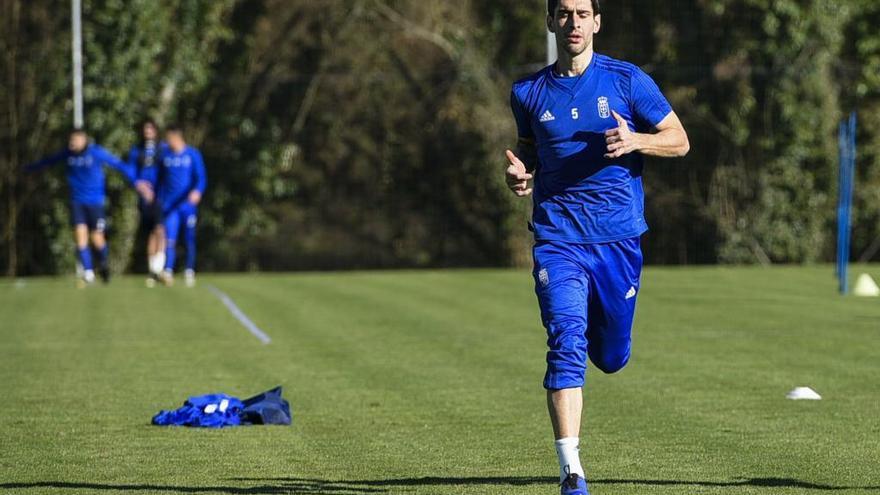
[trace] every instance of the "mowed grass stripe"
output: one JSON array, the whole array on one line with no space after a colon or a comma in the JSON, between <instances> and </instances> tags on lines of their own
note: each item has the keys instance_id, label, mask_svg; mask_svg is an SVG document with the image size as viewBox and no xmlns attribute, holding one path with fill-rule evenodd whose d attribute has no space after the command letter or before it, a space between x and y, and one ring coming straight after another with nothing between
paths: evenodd
<instances>
[{"instance_id":1,"label":"mowed grass stripe","mask_svg":"<svg viewBox=\"0 0 880 495\"><path fill-rule=\"evenodd\" d=\"M827 273L814 270L796 270L795 275L811 274L803 284L781 284L786 290L775 300L760 299L761 291L773 291L780 280L785 280L790 269L742 272L743 278L738 283L730 279L731 271L721 268L719 277L704 277L716 270L704 270L696 275L686 290L716 295L717 301L711 307L696 303L688 306L686 311L670 312L664 307L674 296L651 298L651 283L662 283L664 277L673 278L674 273L658 269L656 280L651 280L652 270L648 275L637 327L654 326L653 331L642 332L636 340L639 347L658 345L651 364L633 367L633 373L660 370L672 374L683 368L691 380L657 380L666 383L665 394L651 406L670 410L661 414L671 418L686 418L687 423L676 429L674 422L669 428L684 436L701 438L718 451L764 453L765 457L755 456L752 469L780 467L775 462L782 458L787 465L801 456L795 473L841 468L840 463L822 463L821 458L851 461L842 453L851 449L867 454L870 442L861 441L866 437L848 439L857 443L839 444L840 437L804 427L818 407L840 414L841 406L848 406L846 399L818 404L796 404L779 400L784 391L803 380L829 391L839 390L841 399L849 392L844 384L826 381L828 368L840 367L845 358L828 352L830 340L850 340L863 329L851 327L851 308L864 305L862 301L822 294L823 301L838 306L832 313L843 330L831 338L822 330L827 308L795 304L816 290ZM754 289L753 299L748 306L733 308L723 303L732 295L740 295ZM861 396L849 402L858 404L852 424L875 408L865 409L867 396ZM798 339L778 339L772 332L774 327L789 335L799 335ZM865 358L864 345L858 347L843 345L846 349ZM783 320L773 315L784 307L795 308ZM811 447L791 450L786 444L791 440ZM692 336L710 333L713 339L701 339L694 346ZM862 378L870 375L871 369L860 368ZM672 322L670 316L682 318L678 323ZM700 432L700 435L688 435L687 431Z\"/></svg>"},{"instance_id":2,"label":"mowed grass stripe","mask_svg":"<svg viewBox=\"0 0 880 495\"><path fill-rule=\"evenodd\" d=\"M216 283L274 340L266 347L247 334L205 288L146 291L136 279L122 279L108 290L72 291L69 283L46 280L0 293L0 318L31 334L32 339L0 325L2 373L11 423L0 433L2 479L16 482L65 481L92 483L70 490L49 483L11 493L112 493L132 484L141 493L326 493L553 494L555 465L540 382L543 373L544 341L528 271L479 270L202 277L202 283ZM631 366L618 376L606 377L591 370L588 379L583 449L595 494L731 494L868 493L877 482L878 352L878 301L836 297L830 267L761 269L743 268L647 269L636 324L635 354ZM244 395L283 383L296 413L293 428L250 428L215 432L149 427L149 416L161 407L174 407L188 394L221 391ZM827 398L819 403L786 402L783 394L794 385L812 385Z\"/></svg>"},{"instance_id":3,"label":"mowed grass stripe","mask_svg":"<svg viewBox=\"0 0 880 495\"><path fill-rule=\"evenodd\" d=\"M387 278L378 273L376 277L353 276L347 284L338 284L324 276L297 277L295 285L282 289L273 286L271 279L263 287L271 290L249 292L243 284L236 285L235 296L250 308L260 306L276 308L276 317L286 321L285 308L298 307L289 311L298 313L307 312L311 321L320 321L325 327L314 327L312 322L298 320L289 333L296 336L291 361L300 363L296 370L307 374L302 381L311 385L324 383L326 403L333 404L332 394L340 387L356 387L357 396L339 398L370 406L364 410L382 419L385 410L396 411L388 419L395 428L378 432L380 436L399 438L398 450L412 449L413 454L401 462L419 465L425 429L447 429L452 438L462 438L462 428L489 428L493 421L502 436L504 426L517 420L515 415L501 422L494 419L500 411L486 410L485 403L515 411L518 407L500 399L512 390L490 376L497 371L490 361L481 364L486 371L476 376L466 371L480 364L478 357L471 358L461 352L469 347L460 342L474 333L470 323L448 308L421 304L412 300L414 292L387 285ZM535 410L542 413L543 401L540 388L542 350L536 347L536 359L531 363L535 376L513 382L512 387L522 389L525 385L534 391ZM445 451L432 446L431 455L452 460L460 448ZM414 403L420 404L418 416L402 413ZM322 418L330 422L337 420L338 407ZM279 336L272 345L285 345L285 337ZM486 471L485 465L479 462L474 469ZM522 368L523 359L513 359ZM316 311L322 304L326 306L323 311ZM536 343L541 347L543 336Z\"/></svg>"}]
</instances>

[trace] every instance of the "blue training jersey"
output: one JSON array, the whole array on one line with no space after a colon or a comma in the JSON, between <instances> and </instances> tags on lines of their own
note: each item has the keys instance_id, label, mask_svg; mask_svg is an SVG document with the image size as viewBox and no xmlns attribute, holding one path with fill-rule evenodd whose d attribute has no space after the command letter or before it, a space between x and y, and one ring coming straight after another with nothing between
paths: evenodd
<instances>
[{"instance_id":1,"label":"blue training jersey","mask_svg":"<svg viewBox=\"0 0 880 495\"><path fill-rule=\"evenodd\" d=\"M77 154L65 149L60 152L28 165L25 170L32 172L38 171L62 162L66 164L67 181L69 185L73 202L89 205L103 205L105 201L105 181L104 166L109 166L120 172L129 184L133 183L135 177L132 169L125 163L102 147L96 144L89 144L83 152Z\"/></svg>"},{"instance_id":2,"label":"blue training jersey","mask_svg":"<svg viewBox=\"0 0 880 495\"><path fill-rule=\"evenodd\" d=\"M154 175L145 171L145 169L158 166L158 162L162 154L168 150L167 144L163 142L147 142L132 146L129 152L127 162L130 169L134 171L135 177L142 178Z\"/></svg>"},{"instance_id":3,"label":"blue training jersey","mask_svg":"<svg viewBox=\"0 0 880 495\"><path fill-rule=\"evenodd\" d=\"M206 188L206 174L204 162L201 153L194 147L186 146L182 152L176 153L169 148L163 147L160 152L160 156L157 167L145 167L142 171L141 180L146 180L153 184L162 207L165 213L183 204L191 191L196 190L203 194Z\"/></svg>"},{"instance_id":4,"label":"blue training jersey","mask_svg":"<svg viewBox=\"0 0 880 495\"><path fill-rule=\"evenodd\" d=\"M579 77L560 77L551 66L514 84L511 97L511 105L520 137L536 142L538 159L534 188L534 208L531 226L537 240L577 243L607 243L638 236L647 231L642 183L643 158L636 152L616 159L606 159L607 148L605 131L618 127L611 110L620 114L635 132L648 132L672 112L671 107L653 80L637 66L596 53L586 71Z\"/></svg>"}]
</instances>

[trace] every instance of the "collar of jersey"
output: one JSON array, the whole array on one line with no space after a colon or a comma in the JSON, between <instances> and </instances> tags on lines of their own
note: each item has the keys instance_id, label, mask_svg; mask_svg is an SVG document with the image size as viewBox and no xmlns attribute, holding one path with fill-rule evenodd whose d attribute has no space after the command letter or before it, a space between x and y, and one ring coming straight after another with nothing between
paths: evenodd
<instances>
[{"instance_id":1,"label":"collar of jersey","mask_svg":"<svg viewBox=\"0 0 880 495\"><path fill-rule=\"evenodd\" d=\"M186 154L189 148L189 145L185 145L185 147L179 153L175 152L169 148L169 153L171 156L178 157L182 156Z\"/></svg>"},{"instance_id":2,"label":"collar of jersey","mask_svg":"<svg viewBox=\"0 0 880 495\"><path fill-rule=\"evenodd\" d=\"M577 77L579 78L578 82L573 86L569 87L556 80L562 77L555 74L555 63L547 67L547 77L549 80L551 85L573 97L578 93L581 89L594 75L597 59L600 55L594 52L591 62L585 70L584 73Z\"/></svg>"},{"instance_id":3,"label":"collar of jersey","mask_svg":"<svg viewBox=\"0 0 880 495\"><path fill-rule=\"evenodd\" d=\"M93 148L93 144L91 143L87 143L86 147L80 152L78 153L68 150L69 155L75 157L81 157L87 155Z\"/></svg>"}]
</instances>

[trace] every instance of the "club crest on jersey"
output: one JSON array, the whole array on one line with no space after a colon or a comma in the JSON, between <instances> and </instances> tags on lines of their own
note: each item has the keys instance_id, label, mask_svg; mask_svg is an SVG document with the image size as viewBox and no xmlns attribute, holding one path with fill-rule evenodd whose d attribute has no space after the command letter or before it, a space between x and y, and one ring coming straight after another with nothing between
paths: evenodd
<instances>
[{"instance_id":1,"label":"club crest on jersey","mask_svg":"<svg viewBox=\"0 0 880 495\"><path fill-rule=\"evenodd\" d=\"M603 96L598 98L598 110L600 118L606 119L611 117L611 113L608 98Z\"/></svg>"},{"instance_id":2,"label":"club crest on jersey","mask_svg":"<svg viewBox=\"0 0 880 495\"><path fill-rule=\"evenodd\" d=\"M543 287L547 287L550 283L549 274L546 268L542 268L538 273L538 279L540 283Z\"/></svg>"}]
</instances>

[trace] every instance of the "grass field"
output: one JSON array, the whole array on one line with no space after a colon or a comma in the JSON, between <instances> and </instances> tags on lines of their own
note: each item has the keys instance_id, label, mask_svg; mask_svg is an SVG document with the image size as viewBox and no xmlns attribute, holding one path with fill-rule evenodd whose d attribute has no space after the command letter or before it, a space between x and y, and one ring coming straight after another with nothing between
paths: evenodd
<instances>
[{"instance_id":1,"label":"grass field","mask_svg":"<svg viewBox=\"0 0 880 495\"><path fill-rule=\"evenodd\" d=\"M40 279L0 283L0 494L92 494L125 493L358 495L363 494L555 494L557 468L541 385L545 344L528 273L521 271L445 271L201 277L199 288L144 289L140 278L121 279L109 287L75 291L69 279ZM880 300L837 297L830 267L761 269L744 268L648 269L644 276L635 333L635 354L628 368L615 377L588 372L583 452L593 495L664 494L880 494ZM247 396L281 384L294 410L293 427L253 427L213 431L151 427L149 418L160 409L175 408L189 395L216 392ZM210 283L225 291L274 340L265 346L245 330L206 287ZM784 394L799 385L813 386L825 399L816 403L787 401ZM878 266L867 269L880 278Z\"/></svg>"}]
</instances>

